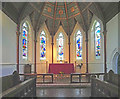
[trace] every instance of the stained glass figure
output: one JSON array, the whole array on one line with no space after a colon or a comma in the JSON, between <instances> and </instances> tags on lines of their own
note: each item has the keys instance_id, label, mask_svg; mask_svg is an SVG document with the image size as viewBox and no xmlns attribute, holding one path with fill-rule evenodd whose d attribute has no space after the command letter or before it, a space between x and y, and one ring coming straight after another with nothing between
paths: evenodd
<instances>
[{"instance_id":1,"label":"stained glass figure","mask_svg":"<svg viewBox=\"0 0 120 99\"><path fill-rule=\"evenodd\" d=\"M82 59L82 35L80 31L80 29L76 34L76 59Z\"/></svg>"},{"instance_id":2,"label":"stained glass figure","mask_svg":"<svg viewBox=\"0 0 120 99\"><path fill-rule=\"evenodd\" d=\"M63 60L63 53L64 55L63 46L63 42L64 40L63 35L64 34L60 33L57 40L57 60Z\"/></svg>"},{"instance_id":3,"label":"stained glass figure","mask_svg":"<svg viewBox=\"0 0 120 99\"><path fill-rule=\"evenodd\" d=\"M23 59L27 59L27 55L28 51L27 45L28 41L27 43L28 37L28 28L29 30L28 25L25 21L25 23L23 23L22 28L22 48L23 56L22 54L23 58Z\"/></svg>"},{"instance_id":4,"label":"stained glass figure","mask_svg":"<svg viewBox=\"0 0 120 99\"><path fill-rule=\"evenodd\" d=\"M44 31L42 31L40 35L40 60L45 60L46 58L46 36Z\"/></svg>"},{"instance_id":5,"label":"stained glass figure","mask_svg":"<svg viewBox=\"0 0 120 99\"><path fill-rule=\"evenodd\" d=\"M100 47L101 39L100 32L101 28L100 27L100 23L98 22L96 22L95 27L95 46L96 58L100 58Z\"/></svg>"}]
</instances>

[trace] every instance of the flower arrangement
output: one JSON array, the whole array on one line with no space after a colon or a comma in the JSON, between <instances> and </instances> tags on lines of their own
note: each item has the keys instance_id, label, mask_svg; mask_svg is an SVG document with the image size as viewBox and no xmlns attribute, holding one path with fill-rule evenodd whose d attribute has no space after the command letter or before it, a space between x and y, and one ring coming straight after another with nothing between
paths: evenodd
<instances>
[{"instance_id":1,"label":"flower arrangement","mask_svg":"<svg viewBox=\"0 0 120 99\"><path fill-rule=\"evenodd\" d=\"M64 72L59 72L60 74L64 74Z\"/></svg>"}]
</instances>

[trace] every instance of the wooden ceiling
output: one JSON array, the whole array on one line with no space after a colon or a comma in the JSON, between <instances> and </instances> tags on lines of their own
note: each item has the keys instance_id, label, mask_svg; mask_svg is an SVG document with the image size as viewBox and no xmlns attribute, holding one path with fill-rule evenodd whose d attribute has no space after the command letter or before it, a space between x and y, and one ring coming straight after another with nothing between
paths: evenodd
<instances>
[{"instance_id":1,"label":"wooden ceiling","mask_svg":"<svg viewBox=\"0 0 120 99\"><path fill-rule=\"evenodd\" d=\"M54 35L57 31L60 25L62 25L63 28L68 35L71 34L77 22L78 22L85 32L86 31L89 29L90 25L93 15L95 15L105 23L107 22L114 16L118 13L118 7L119 3L117 2L2 2L2 9L14 22L18 24L20 22L26 17L29 16L31 20L32 24L33 27L36 32L38 32L43 23L46 23L48 29L51 35Z\"/></svg>"}]
</instances>

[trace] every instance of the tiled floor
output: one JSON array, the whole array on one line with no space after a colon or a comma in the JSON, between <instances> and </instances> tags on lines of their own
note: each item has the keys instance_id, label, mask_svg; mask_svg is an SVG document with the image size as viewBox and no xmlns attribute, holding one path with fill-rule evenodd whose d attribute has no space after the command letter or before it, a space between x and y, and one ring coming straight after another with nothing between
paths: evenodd
<instances>
[{"instance_id":1,"label":"tiled floor","mask_svg":"<svg viewBox=\"0 0 120 99\"><path fill-rule=\"evenodd\" d=\"M79 88L81 89L77 88L44 88L46 89L37 88L37 97L90 97L91 96L91 92L90 88Z\"/></svg>"},{"instance_id":2,"label":"tiled floor","mask_svg":"<svg viewBox=\"0 0 120 99\"><path fill-rule=\"evenodd\" d=\"M70 83L70 75L54 75L54 79L53 83L44 83L46 84L40 83L43 81L42 77L39 76L37 79L37 97L90 97L91 94L90 83ZM47 82L51 81L51 78L50 77L46 77L45 80ZM78 81L79 79L78 77L74 77L73 80L74 81ZM86 77L82 77L82 81L86 81Z\"/></svg>"}]
</instances>

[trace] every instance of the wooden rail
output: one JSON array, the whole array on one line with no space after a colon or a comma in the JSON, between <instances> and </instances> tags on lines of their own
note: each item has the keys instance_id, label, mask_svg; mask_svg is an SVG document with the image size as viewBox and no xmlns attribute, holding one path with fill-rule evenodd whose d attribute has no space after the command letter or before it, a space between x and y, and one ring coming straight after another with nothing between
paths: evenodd
<instances>
[{"instance_id":1,"label":"wooden rail","mask_svg":"<svg viewBox=\"0 0 120 99\"><path fill-rule=\"evenodd\" d=\"M90 78L93 76L97 77L98 78L103 75L104 76L106 74L102 73L71 73L70 79L71 83L90 83L91 82ZM88 81L83 81L85 82L81 81L81 77L83 76L86 76L87 80ZM73 81L73 77L75 77L76 76L80 76L78 77L79 81Z\"/></svg>"},{"instance_id":2,"label":"wooden rail","mask_svg":"<svg viewBox=\"0 0 120 99\"><path fill-rule=\"evenodd\" d=\"M43 82L41 83L53 83L53 74L51 73L41 74L31 73L28 73L24 74L20 74L18 75L24 76L25 80L31 78L32 77L36 77L34 76L38 77L36 76L42 76L43 78ZM51 81L50 82L46 82L45 79L46 76L50 76L51 77Z\"/></svg>"},{"instance_id":3,"label":"wooden rail","mask_svg":"<svg viewBox=\"0 0 120 99\"><path fill-rule=\"evenodd\" d=\"M119 87L111 83L104 81L102 81L93 77L91 79L91 96L94 97L117 97L118 99L118 94L120 91Z\"/></svg>"},{"instance_id":4,"label":"wooden rail","mask_svg":"<svg viewBox=\"0 0 120 99\"><path fill-rule=\"evenodd\" d=\"M11 88L10 88L2 93L0 96L2 96L2 99L6 98L7 97L36 97L36 78L33 78L29 79Z\"/></svg>"}]
</instances>

